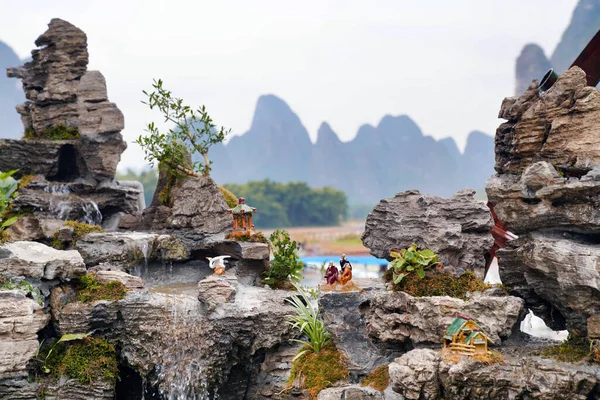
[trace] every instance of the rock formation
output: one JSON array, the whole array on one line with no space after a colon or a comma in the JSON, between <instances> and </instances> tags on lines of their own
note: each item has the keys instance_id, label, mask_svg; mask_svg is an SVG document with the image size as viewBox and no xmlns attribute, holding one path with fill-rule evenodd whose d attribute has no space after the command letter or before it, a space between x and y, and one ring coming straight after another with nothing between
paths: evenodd
<instances>
[{"instance_id":1,"label":"rock formation","mask_svg":"<svg viewBox=\"0 0 600 400\"><path fill-rule=\"evenodd\" d=\"M457 400L518 399L524 398L533 399L574 400L596 399L599 395L597 382L600 378L600 370L589 365L562 363L530 355L504 355L504 362L489 365L466 358L456 364L444 360L438 351L429 349L416 349L405 354L389 365L391 383L394 390L408 400L436 400L441 398Z\"/></svg>"},{"instance_id":2,"label":"rock formation","mask_svg":"<svg viewBox=\"0 0 600 400\"><path fill-rule=\"evenodd\" d=\"M99 71L87 71L88 57L86 34L78 28L63 20L53 19L49 25L49 29L34 42L39 48L32 51L32 60L21 67L7 69L8 77L21 78L27 101L16 109L21 116L25 131L25 140L0 140L0 171L18 169L17 176L36 175L36 179L20 190L19 197L13 206L14 211L32 213L39 218L73 219L106 226L115 225L113 219L138 211L139 190L126 186L122 186L113 181L120 156L127 146L119 132L125 127L123 115L116 105L108 101L105 79Z\"/></svg>"},{"instance_id":3,"label":"rock formation","mask_svg":"<svg viewBox=\"0 0 600 400\"><path fill-rule=\"evenodd\" d=\"M402 249L410 247L413 242L421 249L427 248L437 253L441 262L452 267L474 270L482 276L485 265L485 256L494 243L490 231L494 223L485 203L474 200L475 190L466 189L459 192L449 199L442 198L435 196L423 195L416 190L399 193L391 199L383 199L368 216L361 240L374 256L380 258L389 258L389 251L394 248Z\"/></svg>"},{"instance_id":4,"label":"rock formation","mask_svg":"<svg viewBox=\"0 0 600 400\"><path fill-rule=\"evenodd\" d=\"M540 97L535 81L522 96L504 100L498 117L509 120L499 126L496 135L496 175L488 181L486 189L489 201L493 203L498 217L505 222L507 228L521 237L510 243L508 247L498 252L501 281L512 289L512 293L525 299L525 305L554 329L567 329L572 333L585 336L587 328L586 319L600 312L600 268L598 262L599 205L600 137L597 126L600 116L600 93L596 88L586 86L585 73L576 66L561 75L555 85Z\"/></svg>"},{"instance_id":5,"label":"rock formation","mask_svg":"<svg viewBox=\"0 0 600 400\"><path fill-rule=\"evenodd\" d=\"M351 372L366 375L379 365L388 363L395 357L415 347L430 346L440 343L442 335L458 313L475 316L483 328L498 345L517 331L524 312L522 299L510 296L495 296L487 293L473 294L473 298L468 301L447 297L424 297L416 298L403 292L389 292L384 289L382 284L374 285L368 280L356 280L358 285L363 288L362 292L346 293L326 292L319 297L319 305L325 324L337 347L348 358L348 367Z\"/></svg>"}]
</instances>

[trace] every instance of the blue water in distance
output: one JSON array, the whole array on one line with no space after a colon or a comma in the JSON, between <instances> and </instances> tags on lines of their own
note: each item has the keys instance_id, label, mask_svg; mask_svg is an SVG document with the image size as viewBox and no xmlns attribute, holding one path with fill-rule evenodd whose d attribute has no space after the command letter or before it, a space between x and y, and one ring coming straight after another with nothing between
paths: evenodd
<instances>
[{"instance_id":1,"label":"blue water in distance","mask_svg":"<svg viewBox=\"0 0 600 400\"><path fill-rule=\"evenodd\" d=\"M352 256L350 255L345 258L350 261L351 264L374 265L387 265L388 261L384 259L380 259L372 256ZM300 257L300 260L305 263L316 263L320 264L327 263L332 260L338 267L339 265L340 256L309 256L307 257Z\"/></svg>"}]
</instances>

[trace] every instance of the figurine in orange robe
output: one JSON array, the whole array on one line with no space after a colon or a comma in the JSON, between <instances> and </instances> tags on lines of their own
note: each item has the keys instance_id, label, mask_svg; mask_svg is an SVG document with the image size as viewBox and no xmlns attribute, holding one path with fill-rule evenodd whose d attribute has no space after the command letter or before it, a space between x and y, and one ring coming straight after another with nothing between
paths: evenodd
<instances>
[{"instance_id":1,"label":"figurine in orange robe","mask_svg":"<svg viewBox=\"0 0 600 400\"><path fill-rule=\"evenodd\" d=\"M350 263L348 263L350 262L346 263L343 269L339 280L342 285L345 285L352 280L352 267Z\"/></svg>"}]
</instances>

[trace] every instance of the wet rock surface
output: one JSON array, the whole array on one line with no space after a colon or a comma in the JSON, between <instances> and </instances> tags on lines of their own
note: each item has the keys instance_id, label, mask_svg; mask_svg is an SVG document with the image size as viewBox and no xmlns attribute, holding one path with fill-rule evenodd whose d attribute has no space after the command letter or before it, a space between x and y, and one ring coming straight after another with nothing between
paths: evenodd
<instances>
[{"instance_id":1,"label":"wet rock surface","mask_svg":"<svg viewBox=\"0 0 600 400\"><path fill-rule=\"evenodd\" d=\"M144 281L140 278L121 271L98 271L95 275L97 281L101 283L108 283L112 282L117 281L121 283L128 289L140 289L144 287Z\"/></svg>"},{"instance_id":2,"label":"wet rock surface","mask_svg":"<svg viewBox=\"0 0 600 400\"><path fill-rule=\"evenodd\" d=\"M553 87L540 96L535 82L519 97L505 99L498 117L508 120L497 129L495 143L497 174L488 180L486 187L488 198L498 216L510 230L521 237L497 253L501 281L511 288L511 294L524 298L525 304L551 328L557 330L566 329L578 336L586 336L587 318L597 313L600 302L599 270L597 264L600 227L600 201L600 139L597 123L600 117L600 92L595 88L586 86L585 73L576 66L561 75Z\"/></svg>"},{"instance_id":3,"label":"wet rock surface","mask_svg":"<svg viewBox=\"0 0 600 400\"><path fill-rule=\"evenodd\" d=\"M206 314L203 309L204 305L194 296L153 293L130 293L122 300L115 302L100 301L92 304L73 302L65 304L65 293L57 288L53 294L56 311L55 322L60 332L86 332L92 329L99 334L105 335L121 349L121 358L149 382L157 387L162 395L190 397L224 384L233 366L248 361L254 353L272 348L296 335L284 321L293 309L283 301L289 293L253 287L245 287L237 292L235 301L221 304L210 314Z\"/></svg>"},{"instance_id":4,"label":"wet rock surface","mask_svg":"<svg viewBox=\"0 0 600 400\"><path fill-rule=\"evenodd\" d=\"M65 280L69 280L84 275L87 271L83 260L80 254L76 251L62 251L54 249L41 243L21 241L0 245L0 272L14 276L21 276L31 278L50 280L58 278Z\"/></svg>"},{"instance_id":5,"label":"wet rock surface","mask_svg":"<svg viewBox=\"0 0 600 400\"><path fill-rule=\"evenodd\" d=\"M493 223L489 210L485 204L474 199L475 191L470 189L464 189L448 199L422 194L415 190L399 193L391 199L383 199L367 217L364 233L361 238L363 243L376 258L389 258L389 251L395 248L399 249L408 248L414 243L421 248L428 248L439 254L439 260L445 264L460 268L474 270L482 276L485 265L485 255L493 245L493 239L490 233Z\"/></svg>"},{"instance_id":6,"label":"wet rock surface","mask_svg":"<svg viewBox=\"0 0 600 400\"><path fill-rule=\"evenodd\" d=\"M504 362L489 365L466 358L455 364L445 361L438 351L429 349L417 349L403 355L390 364L389 369L393 389L407 399L423 400L443 398L457 400L499 399L503 400L516 399L562 399L566 400L577 399L595 399L600 397L598 382L600 378L600 370L590 365L562 363L533 356L520 356L504 355Z\"/></svg>"}]
</instances>

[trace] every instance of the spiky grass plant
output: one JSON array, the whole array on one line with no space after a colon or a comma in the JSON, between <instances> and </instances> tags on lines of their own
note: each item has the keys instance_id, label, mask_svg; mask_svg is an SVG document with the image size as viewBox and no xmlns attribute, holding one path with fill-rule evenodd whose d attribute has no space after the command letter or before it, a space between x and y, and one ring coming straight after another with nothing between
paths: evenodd
<instances>
[{"instance_id":1,"label":"spiky grass plant","mask_svg":"<svg viewBox=\"0 0 600 400\"><path fill-rule=\"evenodd\" d=\"M295 341L304 345L295 357L294 360L298 359L307 352L319 353L325 346L331 342L331 336L327 331L322 320L320 319L318 305L313 303L309 294L299 285L294 285L299 293L286 300L294 307L296 314L288 316L288 324L297 329L303 334L307 336L308 341L295 339Z\"/></svg>"}]
</instances>

